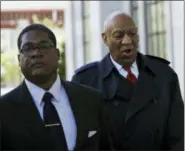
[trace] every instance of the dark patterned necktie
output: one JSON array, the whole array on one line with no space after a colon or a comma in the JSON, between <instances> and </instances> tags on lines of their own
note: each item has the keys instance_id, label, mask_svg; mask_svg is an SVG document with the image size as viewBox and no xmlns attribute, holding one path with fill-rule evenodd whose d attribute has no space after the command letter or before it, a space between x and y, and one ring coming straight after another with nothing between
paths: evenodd
<instances>
[{"instance_id":1,"label":"dark patterned necktie","mask_svg":"<svg viewBox=\"0 0 185 151\"><path fill-rule=\"evenodd\" d=\"M44 119L45 127L51 137L56 148L56 149L61 150L67 150L67 145L64 133L63 128L61 123L57 112L55 107L54 106L51 101L52 101L53 95L48 92L46 92L42 100L44 102L43 115Z\"/></svg>"},{"instance_id":2,"label":"dark patterned necktie","mask_svg":"<svg viewBox=\"0 0 185 151\"><path fill-rule=\"evenodd\" d=\"M134 85L137 81L137 80L136 76L132 73L130 67L122 67L128 72L127 79L133 83Z\"/></svg>"}]
</instances>

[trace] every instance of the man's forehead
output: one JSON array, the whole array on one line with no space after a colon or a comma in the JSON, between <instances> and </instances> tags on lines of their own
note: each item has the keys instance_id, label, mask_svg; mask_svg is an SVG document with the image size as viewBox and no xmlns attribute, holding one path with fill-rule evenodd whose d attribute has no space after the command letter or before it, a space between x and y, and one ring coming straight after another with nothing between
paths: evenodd
<instances>
[{"instance_id":1,"label":"man's forehead","mask_svg":"<svg viewBox=\"0 0 185 151\"><path fill-rule=\"evenodd\" d=\"M126 27L124 28L133 27L135 26L135 24L131 17L122 15L120 15L115 17L114 17L111 22L112 22L112 24L116 26L116 25L119 26L121 26L119 25Z\"/></svg>"},{"instance_id":2,"label":"man's forehead","mask_svg":"<svg viewBox=\"0 0 185 151\"><path fill-rule=\"evenodd\" d=\"M47 33L43 31L37 30L32 30L30 31L29 31L23 34L21 39L22 41L22 43L32 42L35 43L33 42L45 41L49 41L49 38Z\"/></svg>"},{"instance_id":3,"label":"man's forehead","mask_svg":"<svg viewBox=\"0 0 185 151\"><path fill-rule=\"evenodd\" d=\"M137 27L135 26L131 27L125 28L114 28L113 27L112 32L118 32L129 31L133 31L137 32Z\"/></svg>"},{"instance_id":4,"label":"man's forehead","mask_svg":"<svg viewBox=\"0 0 185 151\"><path fill-rule=\"evenodd\" d=\"M107 30L112 30L116 28L121 29L136 28L136 26L134 22L130 16L124 13L121 13L110 17L105 23L104 28L105 32Z\"/></svg>"}]
</instances>

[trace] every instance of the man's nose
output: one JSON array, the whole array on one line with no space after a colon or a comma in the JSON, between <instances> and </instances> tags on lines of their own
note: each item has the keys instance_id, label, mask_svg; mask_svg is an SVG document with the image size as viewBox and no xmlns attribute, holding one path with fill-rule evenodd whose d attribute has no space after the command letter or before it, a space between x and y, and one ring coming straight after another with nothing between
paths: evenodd
<instances>
[{"instance_id":1,"label":"man's nose","mask_svg":"<svg viewBox=\"0 0 185 151\"><path fill-rule=\"evenodd\" d=\"M130 37L126 34L125 34L122 40L122 44L128 45L132 43L132 41Z\"/></svg>"},{"instance_id":2,"label":"man's nose","mask_svg":"<svg viewBox=\"0 0 185 151\"><path fill-rule=\"evenodd\" d=\"M39 49L37 48L36 47L33 51L31 56L34 57L41 57L42 55Z\"/></svg>"}]
</instances>

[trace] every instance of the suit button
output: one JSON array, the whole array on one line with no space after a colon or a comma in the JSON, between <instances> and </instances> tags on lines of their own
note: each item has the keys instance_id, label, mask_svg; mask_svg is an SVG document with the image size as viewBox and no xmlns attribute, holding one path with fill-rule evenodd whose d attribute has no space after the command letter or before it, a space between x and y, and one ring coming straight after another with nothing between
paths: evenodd
<instances>
[{"instance_id":1,"label":"suit button","mask_svg":"<svg viewBox=\"0 0 185 151\"><path fill-rule=\"evenodd\" d=\"M114 101L113 104L114 106L118 106L119 105L119 101Z\"/></svg>"}]
</instances>

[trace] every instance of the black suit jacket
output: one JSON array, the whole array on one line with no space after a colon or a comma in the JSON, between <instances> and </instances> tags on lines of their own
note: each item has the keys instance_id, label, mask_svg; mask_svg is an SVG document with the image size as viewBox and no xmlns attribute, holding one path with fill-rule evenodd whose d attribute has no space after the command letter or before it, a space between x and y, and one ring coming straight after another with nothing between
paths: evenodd
<instances>
[{"instance_id":1,"label":"black suit jacket","mask_svg":"<svg viewBox=\"0 0 185 151\"><path fill-rule=\"evenodd\" d=\"M169 65L168 61L161 58L156 57L142 54L138 52L137 57L137 63L139 67L139 77L129 104L124 122L126 126L126 130L125 130L128 134L128 140L123 140L123 144L127 144L126 145L128 149L153 150L168 149L183 150L184 146L184 106L181 94L177 75ZM116 71L116 70L110 59L109 54L99 62L94 62L86 65L76 70L76 74L73 76L72 81L95 88L101 92L102 92L106 103L114 97L118 83L118 79L112 73ZM119 107L119 102L113 102L112 108ZM123 90L125 97L126 97L127 88L126 86ZM122 131L120 128L120 133Z\"/></svg>"},{"instance_id":2,"label":"black suit jacket","mask_svg":"<svg viewBox=\"0 0 185 151\"><path fill-rule=\"evenodd\" d=\"M0 137L1 149L4 150L54 150L55 148L51 142L50 138L45 131L44 124L39 114L25 83L24 81L23 83L12 91L2 97L0 103ZM103 134L105 134L101 127L103 123L102 116L103 112L102 107L102 99L101 95L97 91L87 87L78 85L71 82L62 81L62 85L63 85L68 95L71 106L75 117L77 128L77 134L76 145L75 150L97 150L101 147L106 147L101 149L107 149L108 142L102 142L99 136L109 138ZM97 131L96 134L89 138L88 137L88 131ZM102 140L105 141L105 139Z\"/></svg>"}]
</instances>

